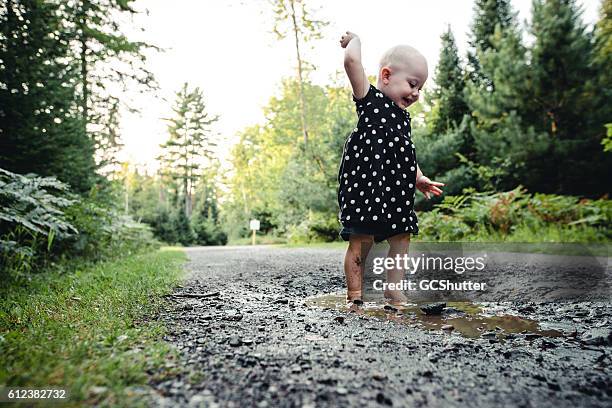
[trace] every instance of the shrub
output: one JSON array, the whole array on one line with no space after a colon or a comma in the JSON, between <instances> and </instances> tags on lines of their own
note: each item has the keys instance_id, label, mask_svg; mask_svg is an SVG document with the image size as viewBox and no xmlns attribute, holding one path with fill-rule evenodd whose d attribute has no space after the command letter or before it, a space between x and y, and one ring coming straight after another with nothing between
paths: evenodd
<instances>
[{"instance_id":1,"label":"shrub","mask_svg":"<svg viewBox=\"0 0 612 408\"><path fill-rule=\"evenodd\" d=\"M511 191L495 193L487 192L476 192L472 189L465 189L464 194L456 196L448 196L430 212L421 213L419 219L421 236L427 239L448 241L478 239L489 237L507 237L521 230L521 236L525 236L526 231L532 231L532 240L538 240L538 231L542 230L551 231L555 229L572 229L577 234L575 240L605 241L610 239L609 224L612 212L612 205L606 196L599 200L581 199L577 197L545 194L529 194L521 185Z\"/></svg>"},{"instance_id":2,"label":"shrub","mask_svg":"<svg viewBox=\"0 0 612 408\"><path fill-rule=\"evenodd\" d=\"M42 261L50 252L55 241L59 239L66 239L73 236L78 232L74 225L70 223L63 211L77 201L75 197L69 193L69 186L53 177L37 177L33 175L20 175L0 169L0 267L2 271L10 271L18 273L29 272L35 264Z\"/></svg>"},{"instance_id":3,"label":"shrub","mask_svg":"<svg viewBox=\"0 0 612 408\"><path fill-rule=\"evenodd\" d=\"M209 218L195 216L192 220L193 229L196 236L195 243L199 245L226 245L228 241L227 234L221 230L220 226L211 219Z\"/></svg>"},{"instance_id":4,"label":"shrub","mask_svg":"<svg viewBox=\"0 0 612 408\"><path fill-rule=\"evenodd\" d=\"M39 177L35 175L19 175L0 169L0 270L5 273L19 274L33 271L35 267L43 267L49 262L72 258L80 258L94 261L123 255L157 246L149 227L121 214L113 208L99 204L93 198L84 198L70 193L69 186L52 177Z\"/></svg>"},{"instance_id":5,"label":"shrub","mask_svg":"<svg viewBox=\"0 0 612 408\"><path fill-rule=\"evenodd\" d=\"M293 243L326 242L331 242L338 239L339 235L339 223L336 214L332 214L310 211L307 218L297 225L290 225L288 231L288 242Z\"/></svg>"},{"instance_id":6,"label":"shrub","mask_svg":"<svg viewBox=\"0 0 612 408\"><path fill-rule=\"evenodd\" d=\"M179 207L172 218L172 222L174 226L176 232L176 236L177 242L187 246L192 244L196 241L196 236L191 225L190 220L185 213L184 207Z\"/></svg>"},{"instance_id":7,"label":"shrub","mask_svg":"<svg viewBox=\"0 0 612 408\"><path fill-rule=\"evenodd\" d=\"M144 224L136 222L129 216L121 214L115 209L102 206L88 198L83 198L66 210L66 215L78 230L78 234L62 241L62 252L65 257L79 257L95 261L114 257L118 255L130 254L145 249L159 246L154 238L150 227Z\"/></svg>"}]
</instances>

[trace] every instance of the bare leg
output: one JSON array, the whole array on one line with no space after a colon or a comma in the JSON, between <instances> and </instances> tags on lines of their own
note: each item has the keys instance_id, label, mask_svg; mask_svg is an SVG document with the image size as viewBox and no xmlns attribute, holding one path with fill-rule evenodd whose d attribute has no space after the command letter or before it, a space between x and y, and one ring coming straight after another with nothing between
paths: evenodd
<instances>
[{"instance_id":1,"label":"bare leg","mask_svg":"<svg viewBox=\"0 0 612 408\"><path fill-rule=\"evenodd\" d=\"M362 284L363 274L365 267L365 261L370 250L373 244L373 236L357 234L351 234L349 238L349 245L345 256L344 267L345 274L347 285L347 301L362 300Z\"/></svg>"},{"instance_id":2,"label":"bare leg","mask_svg":"<svg viewBox=\"0 0 612 408\"><path fill-rule=\"evenodd\" d=\"M399 234L391 237L387 240L390 246L387 257L395 259L398 254L402 259L405 253L407 255L410 241L410 233L405 233L403 234ZM399 304L406 303L408 299L401 290L385 290L384 295L385 298L390 300L394 304ZM405 278L404 268L397 268L394 262L394 268L387 271L387 283L399 283Z\"/></svg>"}]
</instances>

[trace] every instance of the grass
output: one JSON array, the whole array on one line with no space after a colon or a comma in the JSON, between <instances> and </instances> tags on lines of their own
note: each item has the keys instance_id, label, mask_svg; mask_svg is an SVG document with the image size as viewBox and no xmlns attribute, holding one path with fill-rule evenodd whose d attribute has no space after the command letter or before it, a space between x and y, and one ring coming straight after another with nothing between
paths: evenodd
<instances>
[{"instance_id":1,"label":"grass","mask_svg":"<svg viewBox=\"0 0 612 408\"><path fill-rule=\"evenodd\" d=\"M179 249L165 248L151 253L130 256L120 260L84 266L68 273L57 270L33 275L30 280L4 280L0 289L0 385L12 387L60 388L69 390L70 398L64 406L98 405L105 406L132 406L137 402L125 393L128 386L143 385L158 375L171 374L163 369L167 360L177 358L173 350L161 340L165 330L161 323L144 321L146 317L158 311L161 304L161 295L169 293L181 278L186 255ZM94 395L90 392L94 386L103 391Z\"/></svg>"}]
</instances>

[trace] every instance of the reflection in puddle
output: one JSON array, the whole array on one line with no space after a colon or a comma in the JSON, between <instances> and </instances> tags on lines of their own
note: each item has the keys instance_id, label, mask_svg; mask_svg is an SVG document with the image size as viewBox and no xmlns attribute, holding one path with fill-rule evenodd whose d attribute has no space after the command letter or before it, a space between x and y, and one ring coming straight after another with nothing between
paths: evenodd
<instances>
[{"instance_id":1,"label":"reflection in puddle","mask_svg":"<svg viewBox=\"0 0 612 408\"><path fill-rule=\"evenodd\" d=\"M480 337L504 339L510 334L515 333L529 334L528 338L536 338L534 335L550 337L560 337L564 334L556 330L541 330L538 321L526 319L511 315L499 315L491 314L476 304L469 302L446 302L446 307L441 315L426 315L419 307L429 302L412 303L405 306L398 306L390 307L378 302L366 300L362 306L351 305L350 309L346 303L344 293L334 293L310 298L305 302L309 306L320 307L350 312L420 327L431 330L455 331L466 337Z\"/></svg>"}]
</instances>

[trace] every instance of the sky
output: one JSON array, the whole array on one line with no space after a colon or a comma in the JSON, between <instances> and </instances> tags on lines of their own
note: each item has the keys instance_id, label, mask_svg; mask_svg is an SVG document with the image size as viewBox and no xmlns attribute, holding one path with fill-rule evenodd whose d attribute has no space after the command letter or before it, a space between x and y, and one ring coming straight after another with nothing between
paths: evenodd
<instances>
[{"instance_id":1,"label":"sky","mask_svg":"<svg viewBox=\"0 0 612 408\"><path fill-rule=\"evenodd\" d=\"M124 29L130 39L147 42L163 48L165 52L147 51L147 68L155 74L160 89L154 93L140 94L128 91L126 100L141 113L122 112L121 133L124 146L119 158L151 171L157 168L155 158L160 152L159 145L167 139L166 123L162 118L170 117L175 94L184 83L202 88L209 113L220 117L213 129L219 144L216 155L220 158L223 168L230 169L228 157L232 145L237 142L239 132L246 127L264 121L262 109L273 95L279 95L282 78L296 75L296 62L293 38L279 40L272 31L274 23L272 9L268 0L136 0L135 8L142 11ZM391 1L341 0L306 0L313 19L327 20L330 24L323 29L323 38L304 45L303 58L316 67L309 78L318 85L329 84L335 77L348 86L348 80L342 71L343 50L339 45L340 36L348 29L361 37L363 64L367 75L376 75L378 60L385 50L399 43L413 45L428 59L430 83L440 52L440 37L449 24L453 32L461 58L465 60L469 27L472 20L474 0L395 0ZM591 26L598 18L599 0L577 0L583 10L583 21ZM530 15L531 0L512 0L512 9L518 13L519 21L523 26Z\"/></svg>"}]
</instances>

